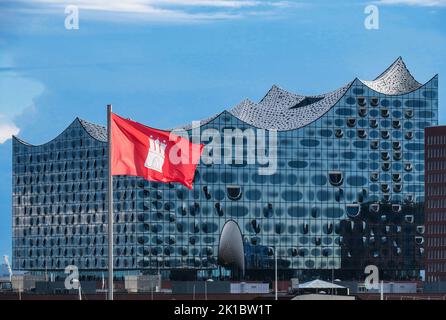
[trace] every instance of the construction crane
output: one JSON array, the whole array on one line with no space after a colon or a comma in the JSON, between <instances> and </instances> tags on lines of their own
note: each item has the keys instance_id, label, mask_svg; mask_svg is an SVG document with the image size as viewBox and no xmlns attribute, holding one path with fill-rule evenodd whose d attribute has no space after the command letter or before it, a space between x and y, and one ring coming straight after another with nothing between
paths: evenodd
<instances>
[{"instance_id":1,"label":"construction crane","mask_svg":"<svg viewBox=\"0 0 446 320\"><path fill-rule=\"evenodd\" d=\"M12 271L9 261L9 257L6 255L4 255L4 261L7 267L9 275L10 282L12 282Z\"/></svg>"}]
</instances>

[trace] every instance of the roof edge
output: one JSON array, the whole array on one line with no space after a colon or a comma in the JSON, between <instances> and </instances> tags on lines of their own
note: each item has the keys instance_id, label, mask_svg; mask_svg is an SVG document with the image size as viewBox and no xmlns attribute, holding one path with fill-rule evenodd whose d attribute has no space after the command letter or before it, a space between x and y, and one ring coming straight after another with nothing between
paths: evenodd
<instances>
[{"instance_id":1,"label":"roof edge","mask_svg":"<svg viewBox=\"0 0 446 320\"><path fill-rule=\"evenodd\" d=\"M365 86L374 92L378 94L384 94L387 96L396 96L407 95L412 93L424 87L425 87L436 78L438 78L438 73L437 73L424 83L420 83L420 86L418 87L403 93L390 94L388 93L378 91L368 85L366 80L364 80L357 78L358 82L359 81Z\"/></svg>"},{"instance_id":2,"label":"roof edge","mask_svg":"<svg viewBox=\"0 0 446 320\"><path fill-rule=\"evenodd\" d=\"M13 141L17 141L16 142L28 147L38 147L46 145L54 141L64 134L67 130L73 126L77 122L86 133L92 138L98 141L103 142L105 141L98 139L99 138L93 136L86 128L82 122L83 121L98 126L105 128L103 126L91 123L91 122L81 119L77 116L69 125L52 139L46 142L39 144L32 144L14 135L12 137Z\"/></svg>"}]
</instances>

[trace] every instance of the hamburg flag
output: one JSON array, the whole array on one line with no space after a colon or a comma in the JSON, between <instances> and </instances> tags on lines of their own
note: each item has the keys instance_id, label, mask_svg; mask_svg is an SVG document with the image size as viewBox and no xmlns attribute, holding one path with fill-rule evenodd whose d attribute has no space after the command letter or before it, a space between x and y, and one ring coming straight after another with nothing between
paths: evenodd
<instances>
[{"instance_id":1,"label":"hamburg flag","mask_svg":"<svg viewBox=\"0 0 446 320\"><path fill-rule=\"evenodd\" d=\"M121 117L112 113L111 116L111 175L123 175L138 176L147 180L167 183L170 182L179 182L191 189L197 165L204 147L202 144L195 144L182 137L169 133L171 132L154 129L133 121Z\"/></svg>"}]
</instances>

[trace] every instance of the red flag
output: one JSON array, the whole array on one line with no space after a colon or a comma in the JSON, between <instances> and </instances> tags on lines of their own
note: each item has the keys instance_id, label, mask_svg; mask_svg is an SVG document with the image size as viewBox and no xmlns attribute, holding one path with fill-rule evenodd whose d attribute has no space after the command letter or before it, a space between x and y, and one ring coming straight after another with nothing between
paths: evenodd
<instances>
[{"instance_id":1,"label":"red flag","mask_svg":"<svg viewBox=\"0 0 446 320\"><path fill-rule=\"evenodd\" d=\"M204 145L191 143L187 139L170 133L171 132L154 129L133 121L121 117L112 113L111 116L111 138L112 142L111 155L111 175L122 175L139 176L151 181L166 182L180 182L191 190L196 168L202 152Z\"/></svg>"}]
</instances>

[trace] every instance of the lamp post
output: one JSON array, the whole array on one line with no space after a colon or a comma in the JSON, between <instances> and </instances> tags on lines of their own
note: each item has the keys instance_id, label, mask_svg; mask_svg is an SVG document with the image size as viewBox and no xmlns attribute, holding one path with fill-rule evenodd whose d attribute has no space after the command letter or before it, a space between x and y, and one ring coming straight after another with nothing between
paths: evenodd
<instances>
[{"instance_id":1,"label":"lamp post","mask_svg":"<svg viewBox=\"0 0 446 320\"><path fill-rule=\"evenodd\" d=\"M79 300L82 300L81 288L81 284L79 279L73 279L73 285L76 285L77 283L78 295Z\"/></svg>"},{"instance_id":2,"label":"lamp post","mask_svg":"<svg viewBox=\"0 0 446 320\"><path fill-rule=\"evenodd\" d=\"M275 300L278 300L278 282L277 284L278 278L277 261L277 248L275 247L274 246L275 263Z\"/></svg>"},{"instance_id":3,"label":"lamp post","mask_svg":"<svg viewBox=\"0 0 446 320\"><path fill-rule=\"evenodd\" d=\"M208 296L207 294L208 290L207 285L208 282L212 282L215 281L211 278L206 280L205 281L205 300L208 300Z\"/></svg>"}]
</instances>

